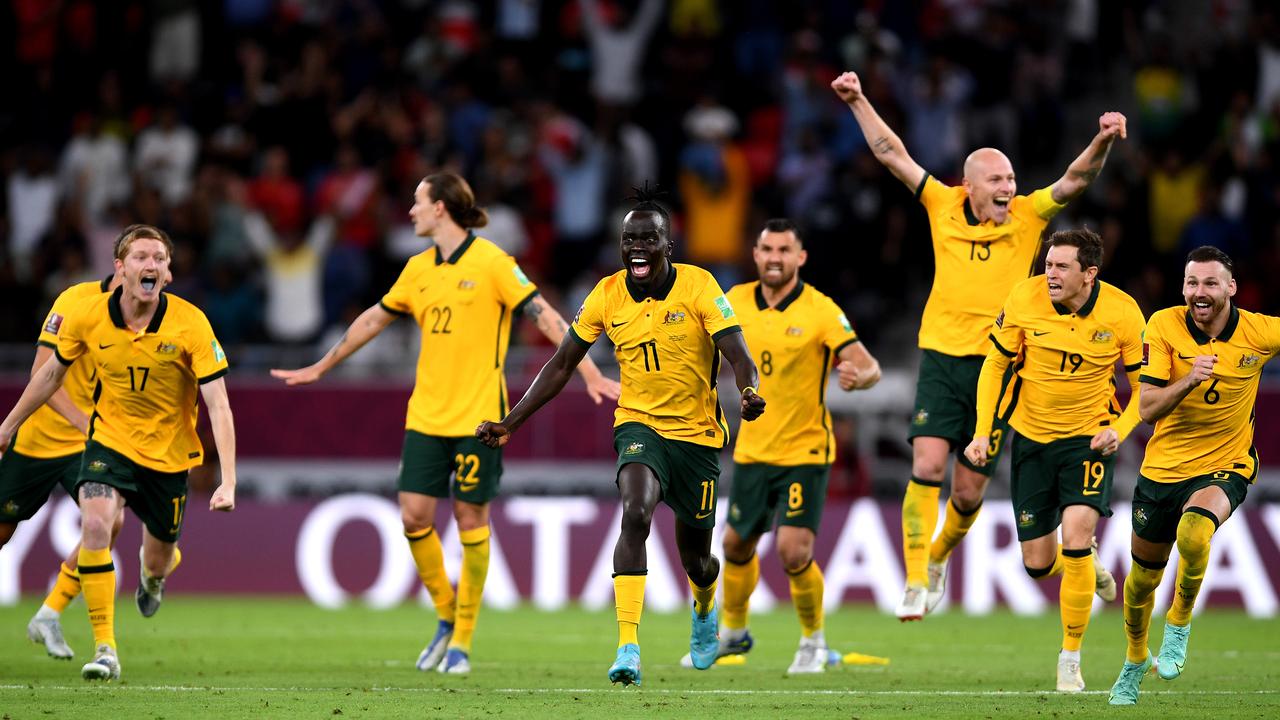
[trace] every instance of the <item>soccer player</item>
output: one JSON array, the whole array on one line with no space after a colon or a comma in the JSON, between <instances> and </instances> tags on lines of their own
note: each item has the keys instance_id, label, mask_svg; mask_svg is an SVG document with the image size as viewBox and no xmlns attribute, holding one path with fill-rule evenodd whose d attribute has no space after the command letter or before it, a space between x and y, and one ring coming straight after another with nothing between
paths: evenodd
<instances>
[{"instance_id":1,"label":"soccer player","mask_svg":"<svg viewBox=\"0 0 1280 720\"><path fill-rule=\"evenodd\" d=\"M1237 289L1232 259L1215 247L1203 246L1190 252L1185 267L1183 294L1186 304L1156 311L1146 325L1141 375L1140 413L1143 420L1154 424L1155 430L1146 448L1132 503L1132 564L1124 586L1124 617L1128 646L1126 660L1109 696L1111 705L1131 705L1137 703L1140 682L1154 664L1146 643L1155 595L1174 542L1179 550L1176 590L1166 617L1163 639L1155 664L1161 678L1171 680L1180 676L1185 663L1191 616L1208 564L1211 537L1243 502L1259 471L1259 458L1253 446L1254 407L1263 366L1280 351L1280 318L1238 309L1232 301Z\"/></svg>"},{"instance_id":2,"label":"soccer player","mask_svg":"<svg viewBox=\"0 0 1280 720\"><path fill-rule=\"evenodd\" d=\"M161 292L169 277L172 242L158 227L133 226L117 244L115 266L122 283L113 292L90 295L71 309L61 323L55 355L33 377L15 407L0 426L0 450L8 448L19 426L57 391L75 360L94 365L98 377L88 435L76 483L82 518L82 533L78 567L96 646L95 658L81 669L84 679L116 680L121 675L114 630L115 572L109 552L114 520L127 503L144 524L142 558L144 576L156 579L155 601L160 600L163 579L173 566L187 499L187 472L203 460L203 449L197 434L197 387L208 408L221 466L221 483L210 498L210 510L230 511L234 508L235 480L234 426L225 387L226 357L203 313L188 302Z\"/></svg>"},{"instance_id":3,"label":"soccer player","mask_svg":"<svg viewBox=\"0 0 1280 720\"><path fill-rule=\"evenodd\" d=\"M1137 388L1144 316L1131 296L1097 278L1103 247L1101 238L1088 229L1057 231L1048 240L1044 274L1015 284L990 333L991 346L979 377L974 437L965 450L965 457L978 468L989 462L993 420L1001 394L1001 379L1012 362L1014 374L1000 415L1016 433L1012 441L1012 490L1018 537L1027 573L1037 579L1061 574L1060 607L1063 635L1057 670L1057 691L1078 693L1085 688L1080 672L1080 647L1089 622L1093 593L1108 581L1114 594L1114 580L1095 562L1092 544L1098 517L1111 515L1109 503L1116 450L1140 420L1135 392L1122 414L1114 402L1115 364L1122 359L1132 389ZM1062 527L1062 547L1058 543L1058 527Z\"/></svg>"},{"instance_id":4,"label":"soccer player","mask_svg":"<svg viewBox=\"0 0 1280 720\"><path fill-rule=\"evenodd\" d=\"M616 482L622 499L621 532L614 551L614 587L620 638L615 661L608 671L609 681L626 685L642 683L638 627L641 618L647 561L645 546L656 504L662 499L676 515L676 543L694 598L690 646L693 666L703 670L713 665L718 649L715 593L720 564L711 551L719 473L719 451L729 440L715 388L721 352L730 361L740 393L742 419L749 422L760 416L766 403L756 391L757 373L733 309L711 274L698 267L669 262L673 247L670 217L645 188L623 222L619 247L624 269L601 280L584 301L568 334L523 398L500 422L484 422L474 432L487 446L500 447L538 409L562 389L571 372L602 333L613 342L621 372L622 394L615 416L614 445L619 456Z\"/></svg>"},{"instance_id":5,"label":"soccer player","mask_svg":"<svg viewBox=\"0 0 1280 720\"><path fill-rule=\"evenodd\" d=\"M912 191L926 209L930 220L935 267L932 289L922 317L919 344L922 354L909 439L913 445L912 475L905 492L902 517L906 588L895 615L903 621L920 620L939 603L944 594L947 559L977 518L986 487L1004 444L1006 426L998 420L990 436L989 462L979 467L959 453L972 435L976 382L987 351L987 333L1002 301L1018 281L1028 276L1045 226L1070 201L1082 193L1100 173L1115 138L1126 136L1125 116L1111 111L1099 117L1099 131L1059 180L1026 196L1016 194L1015 174L1008 158L997 149L981 148L970 154L964 163L962 187L945 186L916 163L864 95L857 74L847 71L832 82L833 91L849 106L877 160ZM951 452L957 452L943 527L931 544L938 518L938 498Z\"/></svg>"},{"instance_id":6,"label":"soccer player","mask_svg":"<svg viewBox=\"0 0 1280 720\"><path fill-rule=\"evenodd\" d=\"M398 317L410 316L421 327L422 337L414 387L408 406L398 492L404 530L417 568L438 612L438 630L417 659L418 670L469 674L471 647L489 562L489 503L497 496L502 468L501 453L480 443L473 435L478 422L508 409L504 367L513 318L522 314L533 319L545 336L559 344L568 326L509 255L472 230L487 225L487 213L477 205L470 185L458 175L444 171L424 178L417 186L410 214L417 236L433 238L435 245L410 259L393 286L380 301L359 316L335 346L316 363L298 370L272 370L272 375L291 385L311 384L372 339ZM442 544L434 526L437 502L451 496L463 551L463 562L456 595L445 572ZM588 357L579 368L594 402L618 398L619 384L603 376Z\"/></svg>"},{"instance_id":7,"label":"soccer player","mask_svg":"<svg viewBox=\"0 0 1280 720\"><path fill-rule=\"evenodd\" d=\"M756 550L760 537L777 523L776 549L789 578L792 600L801 625L801 640L788 674L824 672L828 653L823 633L823 575L813 556L814 539L821 520L830 469L835 457L835 442L825 401L828 374L835 363L841 389L848 391L872 387L880 378L880 366L858 338L845 315L833 301L798 277L808 257L795 225L788 219L771 219L765 225L752 251L760 280L731 287L726 295L741 321L744 338L754 354L760 374L760 392L773 399L767 415L741 427L734 454L734 477L730 498L729 525L724 534L724 626L717 651L719 656L749 652L754 642L748 628L749 599L759 579L759 560Z\"/></svg>"},{"instance_id":8,"label":"soccer player","mask_svg":"<svg viewBox=\"0 0 1280 720\"><path fill-rule=\"evenodd\" d=\"M62 387L27 420L0 460L0 547L11 538L19 523L32 517L47 500L54 487L60 484L73 497L93 404L94 369L91 363L80 363L70 369ZM80 592L80 577L77 569L79 549L78 543L62 564L53 588L27 627L28 636L33 642L42 643L50 657L70 660L75 654L64 638L60 623L61 613ZM118 274L96 282L84 282L69 287L58 296L39 334L32 376L53 356L61 326L70 309L85 298L114 290L120 284ZM112 530L113 539L118 533L124 517L118 514Z\"/></svg>"}]
</instances>

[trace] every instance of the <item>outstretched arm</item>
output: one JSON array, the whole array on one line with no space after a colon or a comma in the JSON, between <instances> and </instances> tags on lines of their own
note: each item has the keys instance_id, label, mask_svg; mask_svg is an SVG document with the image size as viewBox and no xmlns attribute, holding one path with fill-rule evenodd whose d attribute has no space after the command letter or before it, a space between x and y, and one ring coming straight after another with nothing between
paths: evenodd
<instances>
[{"instance_id":1,"label":"outstretched arm","mask_svg":"<svg viewBox=\"0 0 1280 720\"><path fill-rule=\"evenodd\" d=\"M554 343L561 344L567 336L568 326L560 314L540 295L536 295L525 305L524 314L532 319L542 334ZM617 400L620 395L620 383L604 376L588 355L584 355L577 369L585 381L588 393L593 402L599 406L605 399Z\"/></svg>"},{"instance_id":2,"label":"outstretched arm","mask_svg":"<svg viewBox=\"0 0 1280 720\"><path fill-rule=\"evenodd\" d=\"M926 172L908 154L903 143L878 114L863 93L857 73L845 72L831 83L831 87L851 111L876 159L913 192L918 188Z\"/></svg>"},{"instance_id":3,"label":"outstretched arm","mask_svg":"<svg viewBox=\"0 0 1280 720\"><path fill-rule=\"evenodd\" d=\"M67 368L58 358L50 358L32 377L13 409L0 425L0 452L6 451L19 426L37 409L48 401L61 386L66 374Z\"/></svg>"},{"instance_id":4,"label":"outstretched arm","mask_svg":"<svg viewBox=\"0 0 1280 720\"><path fill-rule=\"evenodd\" d=\"M475 434L487 446L496 448L506 444L510 437L530 416L561 391L590 348L570 333L565 333L557 351L541 370L528 390L521 399L500 422L485 422L477 427Z\"/></svg>"},{"instance_id":5,"label":"outstretched arm","mask_svg":"<svg viewBox=\"0 0 1280 720\"><path fill-rule=\"evenodd\" d=\"M751 421L759 417L765 409L765 400L755 391L758 384L758 372L741 331L724 333L716 342L717 349L728 360L734 371L736 385L741 394L741 416L744 421Z\"/></svg>"},{"instance_id":6,"label":"outstretched arm","mask_svg":"<svg viewBox=\"0 0 1280 720\"><path fill-rule=\"evenodd\" d=\"M202 398L209 414L215 443L218 453L221 473L220 484L215 490L210 500L210 510L215 510L228 512L234 510L235 502L236 476L235 463L236 451L234 422L226 390L224 378L220 377L200 386Z\"/></svg>"},{"instance_id":7,"label":"outstretched arm","mask_svg":"<svg viewBox=\"0 0 1280 720\"><path fill-rule=\"evenodd\" d=\"M328 351L325 356L312 365L295 370L271 369L271 376L285 381L287 385L302 385L316 382L326 373L375 337L392 322L396 319L396 315L386 310L380 305L374 305L362 313L350 326L335 346Z\"/></svg>"},{"instance_id":8,"label":"outstretched arm","mask_svg":"<svg viewBox=\"0 0 1280 720\"><path fill-rule=\"evenodd\" d=\"M1096 178L1102 169L1112 145L1117 138L1127 138L1126 119L1123 114L1116 112L1106 112L1099 119L1099 131L1080 155L1071 163L1062 177L1051 186L1052 199L1059 204L1064 204L1079 196Z\"/></svg>"}]
</instances>

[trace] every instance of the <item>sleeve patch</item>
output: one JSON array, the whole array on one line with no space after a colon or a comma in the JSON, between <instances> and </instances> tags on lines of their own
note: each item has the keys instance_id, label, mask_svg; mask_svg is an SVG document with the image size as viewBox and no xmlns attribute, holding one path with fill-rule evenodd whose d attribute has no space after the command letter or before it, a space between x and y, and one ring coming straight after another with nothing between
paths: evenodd
<instances>
[{"instance_id":1,"label":"sleeve patch","mask_svg":"<svg viewBox=\"0 0 1280 720\"><path fill-rule=\"evenodd\" d=\"M715 304L721 313L724 319L732 319L735 315L734 310L725 295L722 294L714 300Z\"/></svg>"},{"instance_id":2,"label":"sleeve patch","mask_svg":"<svg viewBox=\"0 0 1280 720\"><path fill-rule=\"evenodd\" d=\"M50 334L57 335L64 318L65 317L55 312L51 312L44 326L43 331Z\"/></svg>"},{"instance_id":3,"label":"sleeve patch","mask_svg":"<svg viewBox=\"0 0 1280 720\"><path fill-rule=\"evenodd\" d=\"M220 346L217 340L211 340L211 345L213 352L215 362L220 363L226 361L226 356L223 350Z\"/></svg>"},{"instance_id":4,"label":"sleeve patch","mask_svg":"<svg viewBox=\"0 0 1280 720\"><path fill-rule=\"evenodd\" d=\"M1141 366L1145 367L1150 365L1150 344L1144 341L1142 345L1142 355Z\"/></svg>"},{"instance_id":5,"label":"sleeve patch","mask_svg":"<svg viewBox=\"0 0 1280 720\"><path fill-rule=\"evenodd\" d=\"M512 265L512 272L515 277L521 286L528 286L531 282L518 265Z\"/></svg>"},{"instance_id":6,"label":"sleeve patch","mask_svg":"<svg viewBox=\"0 0 1280 720\"><path fill-rule=\"evenodd\" d=\"M841 312L839 315L839 322L843 329L847 332L853 332L853 329L845 313Z\"/></svg>"},{"instance_id":7,"label":"sleeve patch","mask_svg":"<svg viewBox=\"0 0 1280 720\"><path fill-rule=\"evenodd\" d=\"M1003 324L1005 317L1005 312L1002 310L995 320L996 327L1003 328Z\"/></svg>"}]
</instances>

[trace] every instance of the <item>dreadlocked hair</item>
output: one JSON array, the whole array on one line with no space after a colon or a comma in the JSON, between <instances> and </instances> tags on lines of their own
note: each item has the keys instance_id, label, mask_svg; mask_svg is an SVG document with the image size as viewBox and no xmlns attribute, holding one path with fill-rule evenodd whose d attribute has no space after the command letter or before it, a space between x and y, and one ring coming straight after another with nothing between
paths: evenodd
<instances>
[{"instance_id":1,"label":"dreadlocked hair","mask_svg":"<svg viewBox=\"0 0 1280 720\"><path fill-rule=\"evenodd\" d=\"M657 201L669 194L662 190L656 183L651 186L646 179L641 188L632 188L635 193L626 199L637 202L631 211L650 211L658 213L663 219L666 225L670 227L671 221L667 209Z\"/></svg>"}]
</instances>

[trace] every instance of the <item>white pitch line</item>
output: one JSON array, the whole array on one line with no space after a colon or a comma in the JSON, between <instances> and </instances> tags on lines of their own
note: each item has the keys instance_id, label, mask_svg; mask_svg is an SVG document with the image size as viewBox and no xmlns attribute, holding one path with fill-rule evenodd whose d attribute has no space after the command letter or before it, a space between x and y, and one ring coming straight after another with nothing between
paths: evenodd
<instances>
[{"instance_id":1,"label":"white pitch line","mask_svg":"<svg viewBox=\"0 0 1280 720\"><path fill-rule=\"evenodd\" d=\"M459 686L433 687L379 687L363 688L341 687L275 687L151 686L98 684L43 686L0 684L0 690L25 690L80 691L98 688L155 692L269 692L273 693L294 692L359 690L384 693L448 693L467 692L538 694L595 694L627 692L616 688L486 688ZM1011 691L995 690L988 691L926 690L835 690L831 689L783 690L755 689L699 689L645 688L634 691L649 694L675 695L768 696L933 696L972 697L1018 697L1053 696L1058 694L1052 691ZM1233 690L1144 691L1143 696L1211 696L1278 695L1280 690ZM1106 695L1108 691L1084 691L1081 695Z\"/></svg>"}]
</instances>

